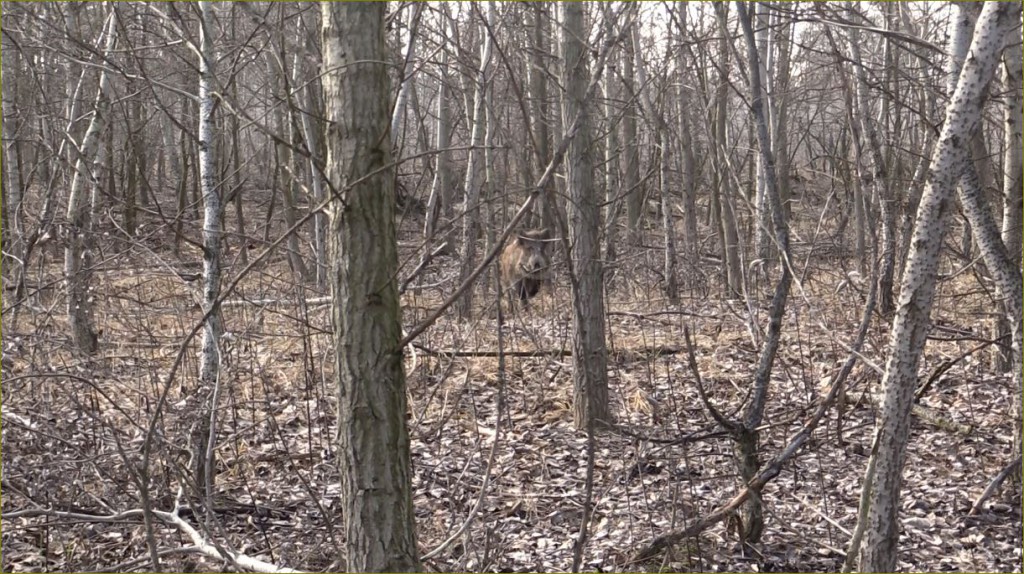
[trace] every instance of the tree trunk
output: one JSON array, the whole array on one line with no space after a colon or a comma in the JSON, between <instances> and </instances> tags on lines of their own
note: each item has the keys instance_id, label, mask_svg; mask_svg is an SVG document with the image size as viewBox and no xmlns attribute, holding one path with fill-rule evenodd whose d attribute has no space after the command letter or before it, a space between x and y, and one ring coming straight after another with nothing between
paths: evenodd
<instances>
[{"instance_id":1,"label":"tree trunk","mask_svg":"<svg viewBox=\"0 0 1024 574\"><path fill-rule=\"evenodd\" d=\"M602 83L605 101L604 110L605 120L608 126L606 133L604 151L606 216L605 217L604 247L605 261L612 265L618 256L618 220L624 200L621 195L622 191L620 184L618 159L621 153L616 118L617 113L615 109L616 92L613 74L608 74ZM615 33L610 12L610 4L602 4L604 32L609 38ZM609 275L608 281L613 281Z\"/></svg>"},{"instance_id":2,"label":"tree trunk","mask_svg":"<svg viewBox=\"0 0 1024 574\"><path fill-rule=\"evenodd\" d=\"M885 163L882 146L875 123L872 118L868 92L868 81L860 49L859 31L852 27L849 31L852 57L856 74L856 83L854 91L861 125L869 153L868 157L871 164L872 185L877 198L881 217L881 258L878 283L878 299L879 311L884 315L888 316L894 311L893 288L896 246L895 213L895 202L892 196L889 168Z\"/></svg>"},{"instance_id":3,"label":"tree trunk","mask_svg":"<svg viewBox=\"0 0 1024 574\"><path fill-rule=\"evenodd\" d=\"M601 200L593 185L594 160L590 129L590 117L586 95L590 79L588 61L589 53L584 40L587 36L583 26L584 6L580 3L563 3L562 8L565 31L562 40L564 98L563 103L563 124L568 125L579 115L578 129L566 152L567 186L569 196L570 266L572 285L574 335L573 340L573 379L574 383L573 422L576 429L592 428L594 423L612 421L608 403L603 276L599 239L601 226L599 205Z\"/></svg>"},{"instance_id":4,"label":"tree trunk","mask_svg":"<svg viewBox=\"0 0 1024 574\"><path fill-rule=\"evenodd\" d=\"M628 244L635 246L639 245L641 239L640 226L644 201L644 196L640 183L640 157L637 124L638 106L634 98L638 93L635 78L634 56L632 43L627 43L622 52L622 76L626 92L631 97L622 119L624 162L621 194L625 194L627 211L627 228Z\"/></svg>"},{"instance_id":5,"label":"tree trunk","mask_svg":"<svg viewBox=\"0 0 1024 574\"><path fill-rule=\"evenodd\" d=\"M340 194L330 205L329 270L332 293L332 319L338 391L338 447L341 469L343 512L345 518L347 562L342 569L355 572L400 572L421 570L415 536L411 489L409 437L405 422L407 404L402 352L397 346L401 338L401 319L396 278L398 266L392 145L389 135L389 88L383 3L324 3L322 7L324 68L323 82L328 149L327 176L332 188Z\"/></svg>"},{"instance_id":6,"label":"tree trunk","mask_svg":"<svg viewBox=\"0 0 1024 574\"><path fill-rule=\"evenodd\" d=\"M490 88L492 44L491 35L484 31L480 68L478 72L474 100L471 143L465 181L465 205L463 213L462 251L461 256L459 282L464 282L476 265L477 242L479 238L481 229L480 198L484 181L484 167L483 148L486 129L486 111L485 107L486 93ZM473 290L468 288L455 307L460 318L468 318L472 314ZM493 2L488 2L487 7L488 26L493 30L496 23L495 12Z\"/></svg>"},{"instance_id":7,"label":"tree trunk","mask_svg":"<svg viewBox=\"0 0 1024 574\"><path fill-rule=\"evenodd\" d=\"M424 4L415 2L409 26L409 32L408 43L404 59L399 91L395 104L391 124L391 136L393 141L397 142L402 136L401 128L405 119L407 104L410 98L410 93L414 86L415 59L418 31Z\"/></svg>"},{"instance_id":8,"label":"tree trunk","mask_svg":"<svg viewBox=\"0 0 1024 574\"><path fill-rule=\"evenodd\" d=\"M536 2L531 5L533 15L531 65L529 77L531 106L533 113L532 121L536 145L534 172L540 175L551 160L550 127L549 122L550 114L548 96L547 64L546 59L550 50L548 27L551 4L546 2ZM551 230L556 228L556 214L555 187L553 182L548 182L539 201L540 221L542 227Z\"/></svg>"},{"instance_id":9,"label":"tree trunk","mask_svg":"<svg viewBox=\"0 0 1024 574\"><path fill-rule=\"evenodd\" d=\"M929 329L940 253L952 208L955 187L968 161L966 146L980 121L984 93L995 71L1003 41L1009 31L1020 22L1020 3L987 3L977 25L970 51L972 57L966 60L934 153L927 183L920 204L908 262L890 336L889 356L882 381L882 401L870 458L862 487L861 510L847 560L847 570L856 559L858 570L866 572L894 571L897 565L898 517L901 478L910 430L910 414L920 358Z\"/></svg>"},{"instance_id":10,"label":"tree trunk","mask_svg":"<svg viewBox=\"0 0 1024 574\"><path fill-rule=\"evenodd\" d=\"M203 268L202 311L207 317L204 325L199 364L200 389L197 395L200 401L199 410L200 416L192 444L195 478L198 485L205 487L208 504L212 504L212 489L216 472L214 449L220 364L219 339L223 330L219 302L221 275L221 224L222 210L220 193L216 181L217 169L214 145L216 136L214 119L216 80L214 64L212 5L204 1L199 4L201 17L200 28L198 155L199 182L201 187L204 210L203 233Z\"/></svg>"},{"instance_id":11,"label":"tree trunk","mask_svg":"<svg viewBox=\"0 0 1024 574\"><path fill-rule=\"evenodd\" d=\"M439 73L437 100L436 143L436 163L432 185L428 203L424 229L424 243L423 262L433 253L433 245L438 242L446 241L450 233L446 232L445 237L439 240L436 236L444 213L451 213L452 182L449 152L445 150L450 147L451 124L450 107L451 94L448 84L447 70L449 63L448 50L442 50Z\"/></svg>"},{"instance_id":12,"label":"tree trunk","mask_svg":"<svg viewBox=\"0 0 1024 574\"><path fill-rule=\"evenodd\" d=\"M696 172L696 160L694 151L690 117L691 93L686 84L687 78L688 61L681 50L678 64L680 76L678 81L679 89L678 93L680 114L679 124L684 222L683 233L683 250L685 255L693 264L699 259L699 239L697 235ZM676 5L680 28L679 33L680 43L685 43L687 36L686 24L688 12L686 2L678 1Z\"/></svg>"},{"instance_id":13,"label":"tree trunk","mask_svg":"<svg viewBox=\"0 0 1024 574\"><path fill-rule=\"evenodd\" d=\"M766 404L769 384L774 363L781 341L782 324L791 283L789 241L789 230L785 211L780 194L775 161L765 108L765 90L757 71L760 58L749 13L743 3L737 2L737 9L746 40L750 65L752 113L757 131L759 154L765 178L765 192L772 220L782 273L775 289L769 312L769 323L754 377L750 401L746 409L737 441L738 469L745 484L749 483L759 470L758 453L759 430ZM744 504L743 513L746 541L757 543L763 530L763 517L759 492Z\"/></svg>"},{"instance_id":14,"label":"tree trunk","mask_svg":"<svg viewBox=\"0 0 1024 574\"><path fill-rule=\"evenodd\" d=\"M716 148L717 192L720 241L723 271L725 297L741 297L743 293L743 282L742 267L739 257L739 241L735 218L730 201L730 169L728 159L729 146L728 141L727 115L728 93L730 82L729 76L730 60L729 34L727 25L728 13L728 3L715 3L714 7L721 32L718 48L723 61L719 73L719 82L716 95L714 133L714 144Z\"/></svg>"},{"instance_id":15,"label":"tree trunk","mask_svg":"<svg viewBox=\"0 0 1024 574\"><path fill-rule=\"evenodd\" d=\"M98 89L94 104L94 114L82 139L68 198L66 215L68 227L65 254L64 271L67 283L67 314L73 345L80 353L91 354L96 352L98 345L97 336L93 327L91 285L91 240L89 232L91 225L91 202L86 202L86 182L94 187L99 185L93 163L98 153L102 133L108 124L110 79L105 70L100 73ZM104 53L109 56L116 46L115 15L111 9L106 26L106 43Z\"/></svg>"}]
</instances>

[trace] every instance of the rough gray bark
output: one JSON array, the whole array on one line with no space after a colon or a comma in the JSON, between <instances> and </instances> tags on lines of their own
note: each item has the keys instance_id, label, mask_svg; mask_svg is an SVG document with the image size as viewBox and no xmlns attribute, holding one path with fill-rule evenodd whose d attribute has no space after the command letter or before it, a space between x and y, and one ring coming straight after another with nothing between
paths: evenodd
<instances>
[{"instance_id":1,"label":"rough gray bark","mask_svg":"<svg viewBox=\"0 0 1024 574\"><path fill-rule=\"evenodd\" d=\"M638 106L635 97L637 90L632 42L625 45L621 55L622 61L622 76L626 93L631 96L622 120L623 135L622 140L624 151L622 158L624 164L622 182L622 193L626 194L627 222L627 237L630 245L638 245L640 241L640 222L645 198L640 183L640 158L637 125Z\"/></svg>"},{"instance_id":2,"label":"rough gray bark","mask_svg":"<svg viewBox=\"0 0 1024 574\"><path fill-rule=\"evenodd\" d=\"M920 357L928 334L940 253L953 204L954 189L967 163L967 145L980 120L985 91L995 71L1003 41L1008 31L1019 25L1021 7L1019 3L994 3L987 3L978 21L970 51L971 57L966 59L933 156L928 181L921 200L906 271L903 280L890 337L889 355L882 381L882 399L872 450L862 488L861 507L857 530L848 553L847 568L856 560L858 570L868 572L894 571L897 565L898 517L901 479L910 428L910 413Z\"/></svg>"},{"instance_id":3,"label":"rough gray bark","mask_svg":"<svg viewBox=\"0 0 1024 574\"><path fill-rule=\"evenodd\" d=\"M742 296L744 290L742 268L740 260L738 230L730 201L732 184L727 154L729 149L727 119L728 94L730 83L729 73L730 65L730 34L728 30L728 3L715 3L714 7L720 33L718 48L719 55L723 60L719 69L719 80L716 96L713 136L716 153L716 188L713 192L712 201L715 205L716 224L720 232L720 250L723 266L722 274L724 295L729 298Z\"/></svg>"},{"instance_id":4,"label":"rough gray bark","mask_svg":"<svg viewBox=\"0 0 1024 574\"><path fill-rule=\"evenodd\" d=\"M781 340L782 323L792 279L791 271L788 262L790 257L789 230L784 207L781 200L775 162L764 104L765 92L758 73L760 59L749 13L742 3L737 2L737 9L746 40L750 69L751 108L757 132L759 153L765 179L765 193L772 220L782 273L774 292L769 313L769 324L754 377L750 401L746 408L737 441L740 474L745 483L752 483L759 469L758 454L759 428L762 422L772 370ZM746 541L757 543L764 528L760 493L755 491L743 507Z\"/></svg>"},{"instance_id":5,"label":"rough gray bark","mask_svg":"<svg viewBox=\"0 0 1024 574\"><path fill-rule=\"evenodd\" d=\"M599 204L601 200L593 185L594 162L587 95L590 76L588 61L589 53L585 42L584 7L582 3L563 3L562 8L564 30L562 40L564 98L563 103L563 123L569 125L578 116L577 136L570 142L566 153L567 187L570 197L568 213L569 222L574 335L573 340L573 379L574 383L573 422L577 429L593 428L594 423L611 421L608 402L603 273L599 240L601 225Z\"/></svg>"},{"instance_id":6,"label":"rough gray bark","mask_svg":"<svg viewBox=\"0 0 1024 574\"><path fill-rule=\"evenodd\" d=\"M889 315L894 311L893 286L895 271L896 237L895 204L891 188L889 169L885 162L881 142L876 124L872 117L868 91L868 80L863 58L861 56L859 32L857 28L849 28L850 37L849 41L855 73L856 82L853 90L860 118L854 118L862 126L871 167L871 184L877 197L881 220L881 263L879 277L878 307L882 315Z\"/></svg>"},{"instance_id":7,"label":"rough gray bark","mask_svg":"<svg viewBox=\"0 0 1024 574\"><path fill-rule=\"evenodd\" d=\"M420 570L412 507L409 439L405 421L407 405L404 370L402 365L400 308L396 279L398 265L392 144L389 135L389 88L383 3L323 3L322 7L324 66L323 86L327 129L327 179L332 192L338 194L330 204L329 273L332 290L332 319L338 391L338 452L340 461L347 558L344 570L397 572Z\"/></svg>"},{"instance_id":8,"label":"rough gray bark","mask_svg":"<svg viewBox=\"0 0 1024 574\"><path fill-rule=\"evenodd\" d=\"M680 76L678 80L679 118L679 132L681 153L682 191L684 216L683 237L683 254L693 262L697 261L699 254L699 239L697 235L696 190L696 157L694 151L690 115L691 90L687 86L689 63L681 49L678 64ZM676 8L680 28L679 33L680 43L685 43L687 36L687 13L686 2L677 1Z\"/></svg>"}]
</instances>

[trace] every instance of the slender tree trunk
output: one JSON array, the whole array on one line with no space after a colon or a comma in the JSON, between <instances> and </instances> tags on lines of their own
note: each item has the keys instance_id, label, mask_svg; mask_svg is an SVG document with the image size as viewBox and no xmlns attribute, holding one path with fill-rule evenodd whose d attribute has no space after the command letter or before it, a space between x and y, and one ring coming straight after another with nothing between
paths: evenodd
<instances>
[{"instance_id":1,"label":"slender tree trunk","mask_svg":"<svg viewBox=\"0 0 1024 574\"><path fill-rule=\"evenodd\" d=\"M862 126L871 164L872 184L878 201L881 218L881 263L879 273L878 297L879 311L884 315L890 315L894 310L893 288L896 246L895 219L895 202L892 194L889 170L884 160L884 156L876 125L871 116L867 77L860 49L859 31L852 27L849 31L852 57L856 74L856 84L854 92L859 113L859 121Z\"/></svg>"},{"instance_id":2,"label":"slender tree trunk","mask_svg":"<svg viewBox=\"0 0 1024 574\"><path fill-rule=\"evenodd\" d=\"M282 208L286 228L290 229L295 226L297 219L296 192L297 184L296 179L300 173L293 149L299 144L299 132L294 115L295 107L286 64L288 59L284 49L284 38L283 29L285 17L284 12L286 4L280 4L280 20L278 26L278 31L274 33L277 65L274 69L276 73L275 85L278 90L278 104L275 108L276 125L279 136L290 144L276 143L277 160L282 166L283 181L281 186ZM302 257L298 233L292 233L287 240L288 259L293 273L300 279L308 277L308 271Z\"/></svg>"},{"instance_id":3,"label":"slender tree trunk","mask_svg":"<svg viewBox=\"0 0 1024 574\"><path fill-rule=\"evenodd\" d=\"M414 4L409 29L409 35L400 84L399 92L395 104L391 124L391 131L392 139L397 142L403 135L401 130L406 114L407 104L410 98L410 93L414 86L413 74L415 70L416 47L418 39L418 31L424 4L419 2Z\"/></svg>"},{"instance_id":4,"label":"slender tree trunk","mask_svg":"<svg viewBox=\"0 0 1024 574\"><path fill-rule=\"evenodd\" d=\"M765 190L772 220L782 273L775 289L769 313L769 323L754 378L751 395L737 439L736 449L739 456L738 466L743 483L749 483L759 470L758 453L759 428L762 422L773 365L781 342L782 320L784 316L791 283L789 241L789 230L785 210L780 195L775 161L765 108L765 89L756 70L760 59L749 12L741 2L737 2L737 10L746 41L750 66L752 112L758 136L758 146L765 179ZM758 542L763 529L763 518L760 493L756 493L745 503L743 510L746 540L753 543Z\"/></svg>"},{"instance_id":5,"label":"slender tree trunk","mask_svg":"<svg viewBox=\"0 0 1024 574\"><path fill-rule=\"evenodd\" d=\"M680 114L679 126L681 157L682 191L684 216L683 239L683 249L685 256L695 263L699 257L699 239L697 235L696 164L690 117L691 91L687 86L689 64L681 49L678 66L680 75L678 81L679 89L678 94ZM686 2L678 1L676 7L680 27L679 36L682 44L687 39L687 9Z\"/></svg>"},{"instance_id":6,"label":"slender tree trunk","mask_svg":"<svg viewBox=\"0 0 1024 574\"><path fill-rule=\"evenodd\" d=\"M323 84L326 120L333 128L327 132L327 176L331 189L338 194L330 206L329 256L336 373L338 378L338 446L341 470L343 514L345 519L347 561L342 569L355 572L400 572L421 570L416 542L411 489L409 437L405 422L407 404L402 352L397 346L401 338L401 320L396 278L398 265L392 144L389 134L389 88L383 3L324 3L322 7L324 68Z\"/></svg>"},{"instance_id":7,"label":"slender tree trunk","mask_svg":"<svg viewBox=\"0 0 1024 574\"><path fill-rule=\"evenodd\" d=\"M1022 169L1022 70L1022 51L1020 43L1009 41L1003 58L1005 83L1007 87L1006 102L1004 113L1005 152L1003 166L1002 239L1015 269L1020 269L1022 254L1022 223L1024 212L1024 195L1020 192L1024 186L1024 173ZM1015 424L1012 453L1021 453L1022 421L1024 417L1024 407L1022 403L1022 357L1020 344L1015 342L1011 360L1002 361L1014 374L1016 381L1017 397L1014 420ZM997 335L1010 333L1009 320L1002 319ZM1012 312L1007 309L1006 316Z\"/></svg>"},{"instance_id":8,"label":"slender tree trunk","mask_svg":"<svg viewBox=\"0 0 1024 574\"><path fill-rule=\"evenodd\" d=\"M447 71L449 59L447 50L442 50L439 73L437 101L436 144L436 166L427 208L424 231L424 248L423 261L430 257L435 243L446 241L449 234L445 233L445 238L440 239L436 238L442 217L446 211L450 212L451 192L452 183L449 153L451 128L450 105L451 96L448 81Z\"/></svg>"},{"instance_id":9,"label":"slender tree trunk","mask_svg":"<svg viewBox=\"0 0 1024 574\"><path fill-rule=\"evenodd\" d=\"M970 51L973 57L966 59L933 156L927 184L921 200L910 253L891 332L889 354L882 382L882 401L870 458L862 489L860 515L848 555L847 570L857 561L857 569L866 572L893 572L897 565L898 518L901 479L910 427L910 413L920 357L928 334L940 252L952 207L955 187L968 161L966 145L980 121L983 96L992 77L1007 33L1020 23L1020 3L994 3L987 3L978 21Z\"/></svg>"},{"instance_id":10,"label":"slender tree trunk","mask_svg":"<svg viewBox=\"0 0 1024 574\"><path fill-rule=\"evenodd\" d=\"M459 281L464 282L476 265L477 242L481 232L480 209L481 190L484 183L484 167L483 148L486 130L486 92L490 89L491 77L492 36L485 31L481 55L481 62L475 90L471 144L465 182L465 205L463 216L462 248ZM456 309L460 319L472 316L473 290L468 288L457 304ZM494 29L496 18L493 2L487 2L487 17L489 28Z\"/></svg>"},{"instance_id":11,"label":"slender tree trunk","mask_svg":"<svg viewBox=\"0 0 1024 574\"><path fill-rule=\"evenodd\" d=\"M627 228L628 244L635 246L639 245L641 239L640 226L644 201L644 196L640 183L640 154L637 125L637 118L639 107L636 98L638 91L636 84L634 50L631 42L624 46L621 56L622 60L622 75L626 93L630 97L622 121L623 136L622 141L624 153L622 157L624 163L621 193L625 193L627 212Z\"/></svg>"},{"instance_id":12,"label":"slender tree trunk","mask_svg":"<svg viewBox=\"0 0 1024 574\"><path fill-rule=\"evenodd\" d=\"M729 34L727 25L728 3L716 4L714 6L721 33L718 48L723 60L720 70L716 96L714 134L717 160L716 164L718 188L717 192L720 241L722 259L725 296L730 298L743 296L743 282L742 267L739 257L739 241L735 218L730 203L730 189L731 183L729 178L727 113L728 93L730 82L729 76L730 60Z\"/></svg>"},{"instance_id":13,"label":"slender tree trunk","mask_svg":"<svg viewBox=\"0 0 1024 574\"><path fill-rule=\"evenodd\" d=\"M93 163L98 153L102 134L108 123L110 78L104 69L100 74L93 116L83 137L69 193L66 215L68 227L68 233L65 251L64 271L67 283L67 314L73 345L81 353L94 354L98 347L97 337L93 324L91 286L91 240L89 231L91 227L91 202L86 201L86 187L87 181L93 187L99 186ZM111 8L106 25L106 42L104 52L108 56L114 51L116 41L114 12Z\"/></svg>"},{"instance_id":14,"label":"slender tree trunk","mask_svg":"<svg viewBox=\"0 0 1024 574\"><path fill-rule=\"evenodd\" d=\"M214 94L216 87L215 57L213 45L213 7L209 1L199 3L201 17L200 30L198 153L199 180L202 193L204 211L203 232L203 271L202 308L205 318L199 364L200 392L196 394L200 399L200 417L193 440L194 473L197 484L206 489L208 504L212 504L212 489L216 472L214 443L216 435L217 393L219 389L220 359L219 339L223 331L218 299L220 294L221 272L221 224L222 210L220 192L216 179L217 171L215 151Z\"/></svg>"},{"instance_id":15,"label":"slender tree trunk","mask_svg":"<svg viewBox=\"0 0 1024 574\"><path fill-rule=\"evenodd\" d=\"M614 103L617 98L613 75L609 74L604 79L602 83L604 99L604 113L608 128L606 134L604 150L605 176L605 196L606 208L604 242L605 261L612 265L618 256L618 220L624 200L621 195L618 158L621 152L618 134L618 126L615 118L617 114ZM602 4L604 32L609 38L615 33L610 12L610 4ZM609 275L608 281L613 280Z\"/></svg>"},{"instance_id":16,"label":"slender tree trunk","mask_svg":"<svg viewBox=\"0 0 1024 574\"><path fill-rule=\"evenodd\" d=\"M550 161L552 154L550 140L550 133L547 71L548 67L546 60L550 47L548 23L550 19L551 2L536 2L531 4L532 12L532 39L531 64L529 77L531 102L536 148L534 169L536 174L541 174ZM553 182L548 182L539 201L540 223L542 227L551 230L556 228L556 214L555 187Z\"/></svg>"},{"instance_id":17,"label":"slender tree trunk","mask_svg":"<svg viewBox=\"0 0 1024 574\"><path fill-rule=\"evenodd\" d=\"M570 195L569 222L574 331L573 376L574 383L573 422L576 429L593 428L594 423L612 421L608 403L603 276L599 238L601 226L599 205L600 199L593 185L594 160L590 129L590 116L586 94L590 79L588 60L589 54L585 41L586 35L583 24L584 6L580 3L563 3L562 7L565 32L562 37L563 81L566 90L563 102L563 124L568 125L579 115L578 127L575 138L570 142L566 154L568 191Z\"/></svg>"}]
</instances>

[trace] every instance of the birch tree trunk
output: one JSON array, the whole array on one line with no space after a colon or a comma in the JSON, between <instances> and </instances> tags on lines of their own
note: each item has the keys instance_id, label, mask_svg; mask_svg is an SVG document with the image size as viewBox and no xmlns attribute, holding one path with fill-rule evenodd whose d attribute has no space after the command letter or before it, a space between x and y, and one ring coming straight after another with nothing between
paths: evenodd
<instances>
[{"instance_id":1,"label":"birch tree trunk","mask_svg":"<svg viewBox=\"0 0 1024 574\"><path fill-rule=\"evenodd\" d=\"M343 513L345 520L347 561L343 569L355 572L400 572L420 570L412 507L409 438L405 422L407 404L401 340L401 320L396 278L398 265L392 144L389 134L389 86L385 39L385 3L323 3L322 8L324 67L323 87L327 129L327 181L335 198L330 204L329 271L332 290L332 318L336 371L338 379L338 447L341 471Z\"/></svg>"},{"instance_id":2,"label":"birch tree trunk","mask_svg":"<svg viewBox=\"0 0 1024 574\"><path fill-rule=\"evenodd\" d=\"M451 129L450 103L451 97L447 73L449 59L448 50L442 50L440 66L438 72L436 139L436 148L434 177L428 203L424 229L424 245L423 262L431 255L433 244L439 240L435 238L442 215L451 211L451 171L449 153Z\"/></svg>"},{"instance_id":3,"label":"birch tree trunk","mask_svg":"<svg viewBox=\"0 0 1024 574\"><path fill-rule=\"evenodd\" d=\"M203 402L197 412L201 413L193 437L193 468L197 484L205 486L208 504L212 504L212 489L215 473L214 451L220 359L219 340L223 330L218 299L220 294L221 274L221 227L222 209L220 193L216 180L214 106L215 81L212 4L204 1L199 3L200 13L200 31L198 157L199 179L204 209L203 234L203 267L202 310L207 317L203 331L200 360L200 392L195 395Z\"/></svg>"},{"instance_id":4,"label":"birch tree trunk","mask_svg":"<svg viewBox=\"0 0 1024 574\"><path fill-rule=\"evenodd\" d=\"M977 25L970 50L951 101L932 160L928 180L920 204L908 262L902 284L890 337L889 355L882 381L882 402L866 474L863 482L858 523L847 557L846 570L851 569L856 559L858 571L871 572L895 571L897 565L898 517L901 479L910 429L910 414L919 361L929 329L940 252L952 209L955 187L968 162L967 144L980 121L984 95L994 74L1005 37L1010 30L1019 25L1021 10L1020 3L986 3Z\"/></svg>"},{"instance_id":5,"label":"birch tree trunk","mask_svg":"<svg viewBox=\"0 0 1024 574\"><path fill-rule=\"evenodd\" d=\"M460 285L469 276L476 265L477 242L480 236L481 226L480 200L484 177L484 165L483 148L486 132L486 116L485 99L491 83L492 36L483 30L483 41L480 68L478 72L474 98L472 135L465 181L465 200L463 214L462 248L459 281ZM455 306L458 316L464 319L472 316L473 290L468 288ZM493 29L495 25L495 11L493 2L488 2L487 7L488 26Z\"/></svg>"},{"instance_id":6,"label":"birch tree trunk","mask_svg":"<svg viewBox=\"0 0 1024 574\"><path fill-rule=\"evenodd\" d=\"M1024 196L1021 191L1024 186L1024 173L1022 169L1022 78L1022 51L1020 42L1009 41L1003 58L1007 92L1004 114L1005 148L1003 182L1003 197L1002 238L1014 269L1020 270L1022 254L1022 223L1024 212ZM1012 361L1006 361L1016 377L1017 400L1014 419L1015 423L1012 453L1021 453L1022 423L1024 416L1022 376L1022 346L1015 342ZM1002 319L997 335L1010 332L1009 320ZM1011 311L1007 308L1005 315L1011 315Z\"/></svg>"},{"instance_id":7,"label":"birch tree trunk","mask_svg":"<svg viewBox=\"0 0 1024 574\"><path fill-rule=\"evenodd\" d=\"M413 73L415 69L415 58L419 27L424 4L418 1L414 6L409 29L409 36L400 83L399 92L395 104L391 124L391 130L392 140L397 142L402 134L400 130L405 116L411 90L414 84Z\"/></svg>"},{"instance_id":8,"label":"birch tree trunk","mask_svg":"<svg viewBox=\"0 0 1024 574\"><path fill-rule=\"evenodd\" d=\"M92 217L91 204L86 194L86 182L93 187L99 186L93 162L98 153L102 134L108 123L110 80L105 68L100 74L93 116L83 137L70 189L66 214L68 228L65 251L64 271L67 283L67 314L73 345L81 353L94 354L98 347L97 337L93 324L91 297L91 240L89 232ZM106 39L104 51L105 57L110 57L116 45L115 14L111 7L105 29Z\"/></svg>"},{"instance_id":9,"label":"birch tree trunk","mask_svg":"<svg viewBox=\"0 0 1024 574\"><path fill-rule=\"evenodd\" d=\"M608 402L603 275L599 237L601 226L599 204L601 200L593 185L594 162L587 94L590 77L588 61L589 54L585 41L587 34L584 28L584 4L571 2L562 4L564 29L562 40L564 98L563 103L563 125L569 125L578 117L576 136L570 141L566 154L567 186L569 194L569 223L574 335L573 340L573 379L574 383L573 422L576 429L594 428L593 423L611 422Z\"/></svg>"},{"instance_id":10,"label":"birch tree trunk","mask_svg":"<svg viewBox=\"0 0 1024 574\"><path fill-rule=\"evenodd\" d=\"M1014 266L1020 269L1022 249L1022 221L1024 213L1024 195L1021 190L1024 185L1022 177L1022 132L1021 118L1022 110L1022 52L1020 43L1008 42L1003 59L1003 69L1006 88L1004 115L1004 149L1002 195L1002 240ZM999 352L997 356L997 368L1002 371L1013 369L1015 374L1019 375L1021 371L1019 364L1014 368L1011 353ZM1020 437L1021 405L1019 400L1015 420L1019 423L1016 430L1013 452L1020 452ZM1000 316L995 336L1000 337L1010 333L1009 321Z\"/></svg>"}]
</instances>

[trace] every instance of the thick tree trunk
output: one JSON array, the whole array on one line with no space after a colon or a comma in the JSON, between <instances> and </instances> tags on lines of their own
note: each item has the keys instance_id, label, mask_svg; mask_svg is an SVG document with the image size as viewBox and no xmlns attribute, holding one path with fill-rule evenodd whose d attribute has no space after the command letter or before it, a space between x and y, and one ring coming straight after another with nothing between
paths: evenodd
<instances>
[{"instance_id":1,"label":"thick tree trunk","mask_svg":"<svg viewBox=\"0 0 1024 574\"><path fill-rule=\"evenodd\" d=\"M599 204L601 200L593 185L594 160L590 129L590 117L586 98L590 77L583 19L584 7L582 3L566 3L562 5L565 30L562 41L564 95L563 108L563 124L568 125L579 115L578 127L575 138L570 142L566 153L567 186L570 197L569 207L570 259L574 316L573 361L574 399L573 404L574 426L578 429L592 428L594 423L610 421L607 382L607 353L605 337L605 315L602 266L599 239L601 225Z\"/></svg>"},{"instance_id":2,"label":"thick tree trunk","mask_svg":"<svg viewBox=\"0 0 1024 574\"><path fill-rule=\"evenodd\" d=\"M398 265L392 144L389 135L389 85L384 30L384 3L326 3L322 5L324 65L323 85L327 130L327 177L332 191L339 194L330 206L329 271L332 293L332 319L338 391L338 439L347 554L344 570L396 572L420 570L412 507L409 439L405 421L407 404L402 352L397 346L401 339L400 307L396 280Z\"/></svg>"}]
</instances>

